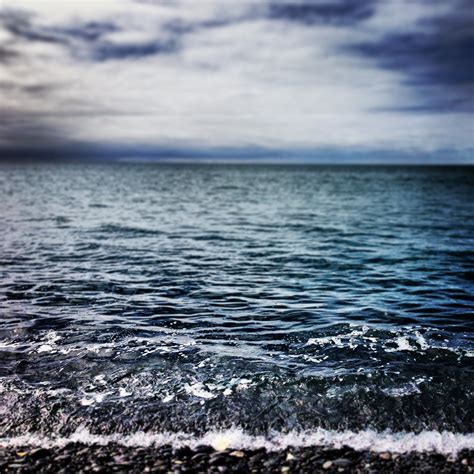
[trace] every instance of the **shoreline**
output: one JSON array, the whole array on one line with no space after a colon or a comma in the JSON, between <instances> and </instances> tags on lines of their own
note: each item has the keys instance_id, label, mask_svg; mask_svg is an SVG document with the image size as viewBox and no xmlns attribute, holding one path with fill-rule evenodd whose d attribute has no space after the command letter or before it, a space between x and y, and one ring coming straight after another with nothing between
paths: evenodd
<instances>
[{"instance_id":1,"label":"shoreline","mask_svg":"<svg viewBox=\"0 0 474 474\"><path fill-rule=\"evenodd\" d=\"M384 452L358 451L348 447L338 449L318 446L299 448L288 448L278 451L268 451L264 448L254 449L228 449L218 452L212 446L182 447L174 448L170 445L151 447L129 447L117 444L100 445L96 444L70 443L61 447L46 448L27 446L8 446L0 445L0 472L57 472L63 474L70 472L158 472L178 474L195 472L212 473L236 472L243 473L277 473L281 474L323 472L365 472L374 474L379 472L404 473L434 472L439 473L469 473L473 471L474 450L461 450L457 456L440 454L433 452L413 452L402 454Z\"/></svg>"}]
</instances>

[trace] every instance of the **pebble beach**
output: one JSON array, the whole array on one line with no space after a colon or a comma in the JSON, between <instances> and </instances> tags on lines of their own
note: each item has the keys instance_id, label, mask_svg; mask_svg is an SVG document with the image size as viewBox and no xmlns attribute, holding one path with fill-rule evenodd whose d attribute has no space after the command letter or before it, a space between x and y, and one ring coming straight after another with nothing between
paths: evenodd
<instances>
[{"instance_id":1,"label":"pebble beach","mask_svg":"<svg viewBox=\"0 0 474 474\"><path fill-rule=\"evenodd\" d=\"M63 474L74 472L129 472L133 473L150 472L179 474L184 473L271 473L277 474L327 472L386 473L468 473L472 472L474 450L463 450L456 456L448 456L432 453L413 453L407 454L363 452L344 447L340 449L333 449L314 447L295 449L290 448L279 451L268 451L263 448L254 450L239 450L229 449L218 452L209 446L199 446L194 449L187 447L174 448L170 445L142 448L113 445L87 445L79 443L72 443L53 449L24 447L8 448L0 447L0 472L55 472Z\"/></svg>"}]
</instances>

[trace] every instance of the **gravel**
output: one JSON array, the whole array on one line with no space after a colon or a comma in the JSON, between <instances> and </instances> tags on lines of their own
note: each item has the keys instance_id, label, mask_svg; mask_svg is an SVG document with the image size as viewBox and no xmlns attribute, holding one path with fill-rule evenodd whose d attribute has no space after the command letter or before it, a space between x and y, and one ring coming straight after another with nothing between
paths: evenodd
<instances>
[{"instance_id":1,"label":"gravel","mask_svg":"<svg viewBox=\"0 0 474 474\"><path fill-rule=\"evenodd\" d=\"M170 446L138 448L111 444L104 446L73 443L63 446L50 449L26 447L0 447L0 472L53 472L57 473L86 472L148 472L180 474L189 473L275 473L283 474L324 472L391 473L469 473L473 471L473 450L464 450L456 457L432 453L416 453L404 454L361 452L346 447L339 449L331 449L318 447L298 448L290 448L275 452L268 452L264 449L214 451L210 446L202 446L192 449L185 447L174 449Z\"/></svg>"}]
</instances>

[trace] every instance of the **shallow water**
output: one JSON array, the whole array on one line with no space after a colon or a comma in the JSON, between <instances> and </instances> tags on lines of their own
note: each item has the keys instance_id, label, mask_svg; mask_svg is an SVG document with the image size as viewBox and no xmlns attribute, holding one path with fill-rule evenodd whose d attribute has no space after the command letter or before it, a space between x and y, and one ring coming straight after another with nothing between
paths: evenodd
<instances>
[{"instance_id":1,"label":"shallow water","mask_svg":"<svg viewBox=\"0 0 474 474\"><path fill-rule=\"evenodd\" d=\"M2 318L0 329L0 437L12 440L19 436L65 437L80 433L129 437L140 431L156 437L165 432L198 437L222 428L269 439L319 433L397 433L450 432L455 436L472 434L474 267L474 168L440 168L324 167L233 165L45 164L0 164L0 295Z\"/></svg>"}]
</instances>

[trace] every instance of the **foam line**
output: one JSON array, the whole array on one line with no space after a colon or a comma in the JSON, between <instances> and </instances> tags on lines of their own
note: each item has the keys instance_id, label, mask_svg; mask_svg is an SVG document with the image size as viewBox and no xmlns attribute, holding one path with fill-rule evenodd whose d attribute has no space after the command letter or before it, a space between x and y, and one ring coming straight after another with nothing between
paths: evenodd
<instances>
[{"instance_id":1,"label":"foam line","mask_svg":"<svg viewBox=\"0 0 474 474\"><path fill-rule=\"evenodd\" d=\"M282 450L288 447L301 447L318 446L339 448L345 445L358 450L366 450L376 452L390 451L396 453L423 452L436 452L448 455L454 455L463 449L474 449L474 433L465 434L448 432L426 431L418 433L365 430L357 432L351 431L336 431L321 429L302 432L292 432L267 436L255 436L247 434L240 429L233 429L209 432L202 436L195 436L185 432L172 433L168 432L158 433L137 432L132 434L99 435L90 433L87 429L80 429L68 437L47 437L34 434L30 434L8 438L0 438L0 446L25 446L60 447L72 442L105 445L113 443L134 447L160 446L170 444L176 447L187 445L193 448L199 445L210 445L218 449L235 448L246 449L254 449L263 447L270 451Z\"/></svg>"}]
</instances>

